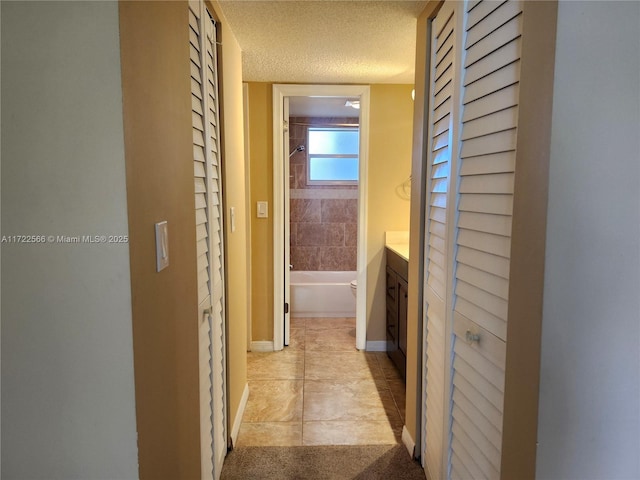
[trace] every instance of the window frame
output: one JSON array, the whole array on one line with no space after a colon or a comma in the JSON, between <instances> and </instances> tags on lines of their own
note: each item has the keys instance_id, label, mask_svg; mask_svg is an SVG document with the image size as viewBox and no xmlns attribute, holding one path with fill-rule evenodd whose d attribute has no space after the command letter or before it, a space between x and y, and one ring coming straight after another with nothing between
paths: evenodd
<instances>
[{"instance_id":1,"label":"window frame","mask_svg":"<svg viewBox=\"0 0 640 480\"><path fill-rule=\"evenodd\" d=\"M359 182L360 158L360 146L358 143L358 152L355 154L315 154L310 151L310 133L313 131L347 131L352 132L354 131L358 133L358 142L360 139L360 129L358 124L351 127L339 126L310 126L307 130L306 182L306 186L358 186ZM312 158L334 158L338 159L343 158L355 158L357 162L358 179L354 180L311 180L311 162Z\"/></svg>"}]
</instances>

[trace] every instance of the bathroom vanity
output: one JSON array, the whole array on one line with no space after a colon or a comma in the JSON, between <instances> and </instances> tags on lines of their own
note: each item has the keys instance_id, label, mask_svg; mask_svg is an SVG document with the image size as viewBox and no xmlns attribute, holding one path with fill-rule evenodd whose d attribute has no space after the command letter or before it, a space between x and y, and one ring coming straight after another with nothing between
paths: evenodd
<instances>
[{"instance_id":1,"label":"bathroom vanity","mask_svg":"<svg viewBox=\"0 0 640 480\"><path fill-rule=\"evenodd\" d=\"M389 357L401 373L403 378L406 379L406 357L407 335L408 259L408 244L386 244L386 329L387 353Z\"/></svg>"}]
</instances>

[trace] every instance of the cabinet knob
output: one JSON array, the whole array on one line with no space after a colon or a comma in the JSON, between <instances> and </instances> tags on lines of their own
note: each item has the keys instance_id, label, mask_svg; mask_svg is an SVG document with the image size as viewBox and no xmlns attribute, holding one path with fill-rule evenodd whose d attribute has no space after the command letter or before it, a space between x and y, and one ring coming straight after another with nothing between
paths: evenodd
<instances>
[{"instance_id":1,"label":"cabinet knob","mask_svg":"<svg viewBox=\"0 0 640 480\"><path fill-rule=\"evenodd\" d=\"M471 331L467 330L465 334L465 338L468 343L479 343L480 339L480 335L478 334L473 334Z\"/></svg>"}]
</instances>

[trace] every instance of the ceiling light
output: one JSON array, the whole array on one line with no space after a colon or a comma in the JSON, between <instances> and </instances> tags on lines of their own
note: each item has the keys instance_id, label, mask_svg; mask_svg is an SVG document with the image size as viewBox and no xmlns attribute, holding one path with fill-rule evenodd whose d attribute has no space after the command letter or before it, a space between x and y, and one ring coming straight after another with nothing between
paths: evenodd
<instances>
[{"instance_id":1,"label":"ceiling light","mask_svg":"<svg viewBox=\"0 0 640 480\"><path fill-rule=\"evenodd\" d=\"M358 100L347 100L345 103L345 107L351 107L355 109L360 109L360 101Z\"/></svg>"}]
</instances>

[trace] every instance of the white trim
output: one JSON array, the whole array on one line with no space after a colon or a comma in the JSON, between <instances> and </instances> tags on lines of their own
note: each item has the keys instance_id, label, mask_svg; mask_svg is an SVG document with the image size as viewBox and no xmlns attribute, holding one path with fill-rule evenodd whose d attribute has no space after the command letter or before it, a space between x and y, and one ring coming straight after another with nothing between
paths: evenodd
<instances>
[{"instance_id":1,"label":"white trim","mask_svg":"<svg viewBox=\"0 0 640 480\"><path fill-rule=\"evenodd\" d=\"M241 425L243 416L245 411L249 396L249 388L248 383L246 383L243 392L238 409L237 414L232 427L231 433L231 437L232 445L236 445L240 427Z\"/></svg>"},{"instance_id":2,"label":"white trim","mask_svg":"<svg viewBox=\"0 0 640 480\"><path fill-rule=\"evenodd\" d=\"M403 425L402 434L402 442L406 447L408 452L412 459L415 458L415 442L408 431L406 425Z\"/></svg>"},{"instance_id":3,"label":"white trim","mask_svg":"<svg viewBox=\"0 0 640 480\"><path fill-rule=\"evenodd\" d=\"M251 351L254 352L273 352L274 350L274 342L270 341L255 341L251 342Z\"/></svg>"},{"instance_id":4,"label":"white trim","mask_svg":"<svg viewBox=\"0 0 640 480\"><path fill-rule=\"evenodd\" d=\"M274 335L273 346L274 350L281 350L284 345L283 331L284 305L284 250L285 246L284 229L284 201L283 194L285 187L284 180L285 168L284 161L277 159L284 159L283 135L284 131L283 119L284 98L294 96L360 97L360 137L359 194L357 262L357 278L358 286L356 302L357 307L356 322L356 347L360 350L366 349L367 287L366 269L367 261L367 194L370 106L370 87L366 85L291 85L273 84L273 211L274 241L273 249L274 269Z\"/></svg>"},{"instance_id":5,"label":"white trim","mask_svg":"<svg viewBox=\"0 0 640 480\"><path fill-rule=\"evenodd\" d=\"M283 121L284 100L285 94L273 84L273 115L272 119L273 143L273 260L274 280L273 284L274 292L274 329L273 348L280 350L284 347L283 329L284 315L284 302L285 294L284 289L285 273L282 267L285 261L284 254L284 243L285 243L283 226L284 222L284 203L283 199L284 181L283 141L284 130Z\"/></svg>"},{"instance_id":6,"label":"white trim","mask_svg":"<svg viewBox=\"0 0 640 480\"><path fill-rule=\"evenodd\" d=\"M244 143L245 165L245 182L246 196L245 200L248 207L249 212L251 212L250 163L250 150L249 143L250 135L249 112L249 83L243 82L243 102L244 124ZM251 281L247 282L247 349L251 349L252 333L252 298ZM251 223L251 214L249 214L245 223L247 246L247 279L252 279L252 274Z\"/></svg>"},{"instance_id":7,"label":"white trim","mask_svg":"<svg viewBox=\"0 0 640 480\"><path fill-rule=\"evenodd\" d=\"M387 348L387 342L385 341L366 341L366 351L379 352L386 352Z\"/></svg>"}]
</instances>

